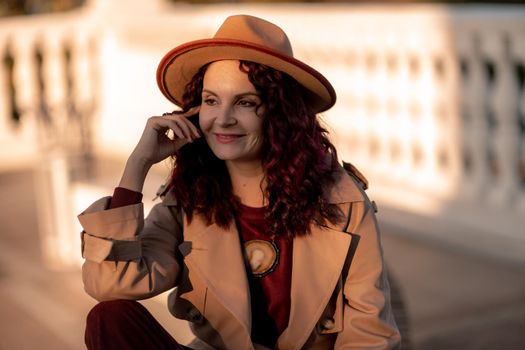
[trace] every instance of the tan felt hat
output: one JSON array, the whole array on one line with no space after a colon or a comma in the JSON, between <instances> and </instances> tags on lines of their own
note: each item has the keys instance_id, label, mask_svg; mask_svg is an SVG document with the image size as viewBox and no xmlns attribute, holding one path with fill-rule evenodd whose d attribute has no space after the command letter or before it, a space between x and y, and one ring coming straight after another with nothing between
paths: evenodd
<instances>
[{"instance_id":1,"label":"tan felt hat","mask_svg":"<svg viewBox=\"0 0 525 350\"><path fill-rule=\"evenodd\" d=\"M263 64L288 74L311 92L308 103L318 112L326 111L333 106L336 100L336 94L331 84L322 74L306 64L294 58L290 42L284 31L276 25L257 17L245 15L235 15L227 18L212 38L193 41L177 46L166 54L159 64L157 71L157 82L160 89L166 97L177 105L181 107L184 88L203 65L216 61L229 59L250 61Z\"/></svg>"}]
</instances>

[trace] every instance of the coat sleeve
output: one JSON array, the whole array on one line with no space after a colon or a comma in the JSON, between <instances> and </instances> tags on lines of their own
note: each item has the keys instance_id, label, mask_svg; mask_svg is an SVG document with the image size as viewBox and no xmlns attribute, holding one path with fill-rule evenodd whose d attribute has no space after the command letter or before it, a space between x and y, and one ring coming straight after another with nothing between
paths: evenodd
<instances>
[{"instance_id":1,"label":"coat sleeve","mask_svg":"<svg viewBox=\"0 0 525 350\"><path fill-rule=\"evenodd\" d=\"M145 221L142 203L112 209L108 209L110 197L100 199L94 203L78 217L83 228L82 235L82 254L85 260L82 269L84 288L89 295L100 301L118 299L142 299L151 297L175 286L180 267L177 257L176 250L181 241L182 231L181 215L174 215L175 207L169 207L161 203L154 207Z\"/></svg>"},{"instance_id":2,"label":"coat sleeve","mask_svg":"<svg viewBox=\"0 0 525 350\"><path fill-rule=\"evenodd\" d=\"M390 290L385 268L379 234L373 206L368 200L361 202L352 203L352 217L347 231L359 237L358 244L350 266L346 280L343 286L343 329L337 337L335 349L400 349L400 334L395 322L390 303Z\"/></svg>"}]
</instances>

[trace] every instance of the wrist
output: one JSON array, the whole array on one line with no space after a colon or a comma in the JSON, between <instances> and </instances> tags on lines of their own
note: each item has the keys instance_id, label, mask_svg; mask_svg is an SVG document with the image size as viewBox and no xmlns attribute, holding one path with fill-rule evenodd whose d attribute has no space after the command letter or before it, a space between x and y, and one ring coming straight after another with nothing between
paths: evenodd
<instances>
[{"instance_id":1,"label":"wrist","mask_svg":"<svg viewBox=\"0 0 525 350\"><path fill-rule=\"evenodd\" d=\"M143 159L131 156L126 163L123 175L119 184L119 188L120 187L131 190L137 192L142 192L143 187L145 179L152 165Z\"/></svg>"},{"instance_id":2,"label":"wrist","mask_svg":"<svg viewBox=\"0 0 525 350\"><path fill-rule=\"evenodd\" d=\"M143 157L135 155L133 152L128 159L126 163L126 167L131 168L134 170L141 172L147 173L154 163L147 159Z\"/></svg>"}]
</instances>

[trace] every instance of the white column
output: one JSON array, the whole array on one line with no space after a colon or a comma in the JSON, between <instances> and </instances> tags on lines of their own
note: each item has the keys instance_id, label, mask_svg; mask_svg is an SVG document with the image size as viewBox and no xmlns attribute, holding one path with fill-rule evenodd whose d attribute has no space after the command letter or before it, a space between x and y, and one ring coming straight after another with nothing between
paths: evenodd
<instances>
[{"instance_id":1,"label":"white column","mask_svg":"<svg viewBox=\"0 0 525 350\"><path fill-rule=\"evenodd\" d=\"M65 150L58 148L54 148L44 152L36 170L35 183L40 232L42 257L47 266L56 269L61 269L73 266L77 266L80 259L80 244L79 233L74 230L73 222L75 215L73 209L70 186L69 171Z\"/></svg>"},{"instance_id":2,"label":"white column","mask_svg":"<svg viewBox=\"0 0 525 350\"><path fill-rule=\"evenodd\" d=\"M510 206L514 200L519 189L518 169L519 163L519 133L517 116L518 108L519 88L514 69L514 63L512 55L512 44L510 37L501 32L485 37L487 41L484 47L487 55L494 64L495 70L495 84L489 100L495 122L496 123L491 140L491 147L495 160L495 181L491 187L489 197L490 201L499 206Z\"/></svg>"},{"instance_id":3,"label":"white column","mask_svg":"<svg viewBox=\"0 0 525 350\"><path fill-rule=\"evenodd\" d=\"M521 215L525 216L525 130L523 130L521 135L519 148L520 150L520 157L519 161L521 174L521 184L520 189L517 194L518 196L518 202L517 209L520 214ZM512 37L515 39L514 55L516 62L520 64L525 71L525 40L520 40L516 38L518 37L521 39L525 36L525 29L523 29ZM518 108L520 112L521 122L525 127L525 89L522 89L518 103Z\"/></svg>"},{"instance_id":4,"label":"white column","mask_svg":"<svg viewBox=\"0 0 525 350\"><path fill-rule=\"evenodd\" d=\"M487 159L488 135L488 126L486 120L486 102L488 91L487 81L484 75L483 59L480 49L480 37L469 31L459 32L459 46L460 54L463 58L466 71L466 78L463 82L463 97L461 102L462 106L463 122L463 155L466 166L464 173L463 189L467 198L475 199L479 199L484 195L484 191L490 180L489 173L489 167Z\"/></svg>"}]
</instances>

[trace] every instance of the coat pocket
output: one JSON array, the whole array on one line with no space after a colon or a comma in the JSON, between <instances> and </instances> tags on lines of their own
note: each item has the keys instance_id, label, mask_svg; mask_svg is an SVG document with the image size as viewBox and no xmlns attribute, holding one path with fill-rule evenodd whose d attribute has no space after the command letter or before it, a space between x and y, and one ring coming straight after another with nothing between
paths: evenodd
<instances>
[{"instance_id":1,"label":"coat pocket","mask_svg":"<svg viewBox=\"0 0 525 350\"><path fill-rule=\"evenodd\" d=\"M168 297L168 303L170 311L176 318L183 319L195 323L200 323L206 315L206 303L208 287L197 278L189 278L188 270L186 268L183 272L179 285Z\"/></svg>"},{"instance_id":2,"label":"coat pocket","mask_svg":"<svg viewBox=\"0 0 525 350\"><path fill-rule=\"evenodd\" d=\"M206 304L206 299L207 289L194 293L187 293L183 295L178 295L177 290L171 293L168 298L168 302L170 311L174 317L185 320L194 323L201 323L204 319Z\"/></svg>"}]
</instances>

